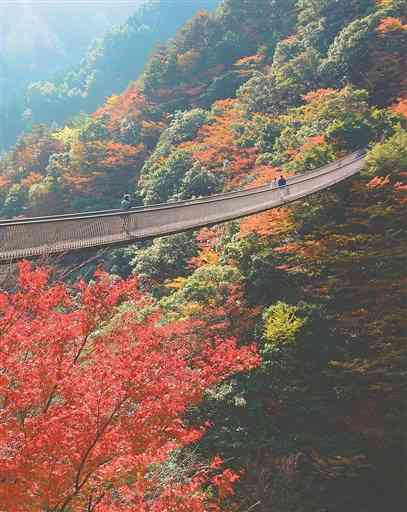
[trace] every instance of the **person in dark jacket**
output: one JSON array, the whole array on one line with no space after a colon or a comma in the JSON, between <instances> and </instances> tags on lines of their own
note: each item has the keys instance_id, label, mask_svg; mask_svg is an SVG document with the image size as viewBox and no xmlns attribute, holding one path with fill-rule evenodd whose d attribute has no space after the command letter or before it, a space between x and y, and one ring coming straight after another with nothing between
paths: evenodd
<instances>
[{"instance_id":1,"label":"person in dark jacket","mask_svg":"<svg viewBox=\"0 0 407 512\"><path fill-rule=\"evenodd\" d=\"M131 198L129 194L125 194L122 199L121 202L121 208L126 210L130 209L132 205L131 202Z\"/></svg>"},{"instance_id":2,"label":"person in dark jacket","mask_svg":"<svg viewBox=\"0 0 407 512\"><path fill-rule=\"evenodd\" d=\"M279 188L287 186L287 182L283 175L280 175L280 177L277 183Z\"/></svg>"}]
</instances>

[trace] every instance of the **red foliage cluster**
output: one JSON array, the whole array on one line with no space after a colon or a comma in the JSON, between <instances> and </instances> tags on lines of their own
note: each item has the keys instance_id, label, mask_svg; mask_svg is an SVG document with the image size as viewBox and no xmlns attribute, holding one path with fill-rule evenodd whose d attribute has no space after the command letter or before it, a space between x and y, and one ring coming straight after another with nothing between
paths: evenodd
<instances>
[{"instance_id":1,"label":"red foliage cluster","mask_svg":"<svg viewBox=\"0 0 407 512\"><path fill-rule=\"evenodd\" d=\"M298 40L298 36L297 34L293 34L281 40L281 43L287 44L291 44L296 42Z\"/></svg>"},{"instance_id":2,"label":"red foliage cluster","mask_svg":"<svg viewBox=\"0 0 407 512\"><path fill-rule=\"evenodd\" d=\"M196 138L192 141L185 142L179 146L190 151L194 158L198 160L202 165L215 171L224 172L229 179L225 189L233 188L240 184L241 180L247 175L248 171L254 167L258 152L257 148L240 148L236 143L236 136L233 130L233 125L241 121L241 113L238 109L236 100L229 99L216 102L214 108L218 113L214 116L214 120L200 128ZM226 165L223 163L227 161Z\"/></svg>"},{"instance_id":3,"label":"red foliage cluster","mask_svg":"<svg viewBox=\"0 0 407 512\"><path fill-rule=\"evenodd\" d=\"M204 265L213 264L218 264L220 257L218 251L218 246L222 237L223 226L219 225L212 228L202 228L196 237L196 241L199 249L199 255L191 258L188 263L191 268L198 268Z\"/></svg>"},{"instance_id":4,"label":"red foliage cluster","mask_svg":"<svg viewBox=\"0 0 407 512\"><path fill-rule=\"evenodd\" d=\"M325 135L322 134L306 138L306 143L304 144L308 147L312 147L312 146L324 144L326 142Z\"/></svg>"},{"instance_id":5,"label":"red foliage cluster","mask_svg":"<svg viewBox=\"0 0 407 512\"><path fill-rule=\"evenodd\" d=\"M221 226L216 226L212 228L202 228L196 238L200 248L209 247L213 249L217 243L219 243L221 235Z\"/></svg>"},{"instance_id":6,"label":"red foliage cluster","mask_svg":"<svg viewBox=\"0 0 407 512\"><path fill-rule=\"evenodd\" d=\"M144 154L144 148L142 145L134 146L125 144L121 144L112 141L106 144L106 145L104 158L100 161L100 165L111 168L126 167L135 166Z\"/></svg>"},{"instance_id":7,"label":"red foliage cluster","mask_svg":"<svg viewBox=\"0 0 407 512\"><path fill-rule=\"evenodd\" d=\"M0 175L0 191L8 189L11 183L10 179L9 179L5 176L4 175Z\"/></svg>"},{"instance_id":8,"label":"red foliage cluster","mask_svg":"<svg viewBox=\"0 0 407 512\"><path fill-rule=\"evenodd\" d=\"M120 131L120 126L123 120L132 121L138 120L146 107L147 103L145 98L135 85L128 88L124 93L119 96L114 97L109 100L92 115L96 118L107 118L106 126L113 131Z\"/></svg>"},{"instance_id":9,"label":"red foliage cluster","mask_svg":"<svg viewBox=\"0 0 407 512\"><path fill-rule=\"evenodd\" d=\"M248 57L244 57L235 62L234 65L240 75L244 77L249 77L251 73L255 70L260 69L264 65L265 57L263 53L259 52Z\"/></svg>"},{"instance_id":10,"label":"red foliage cluster","mask_svg":"<svg viewBox=\"0 0 407 512\"><path fill-rule=\"evenodd\" d=\"M407 97L403 97L405 98L401 98L398 102L393 105L392 110L397 113L404 115L406 118L407 116Z\"/></svg>"},{"instance_id":11,"label":"red foliage cluster","mask_svg":"<svg viewBox=\"0 0 407 512\"><path fill-rule=\"evenodd\" d=\"M220 257L218 253L209 247L203 247L200 251L198 256L191 258L188 263L191 268L198 268L204 265L213 264L219 264Z\"/></svg>"},{"instance_id":12,"label":"red foliage cluster","mask_svg":"<svg viewBox=\"0 0 407 512\"><path fill-rule=\"evenodd\" d=\"M205 428L193 429L183 423L182 418L187 408L198 403L206 389L236 372L249 369L258 363L253 347L238 348L233 338L223 341L208 334L204 340L198 338L192 322L158 326L159 313L139 314L148 303L139 293L135 279L112 282L107 274L99 272L92 284L78 283L72 291L62 284L49 284L46 269L33 270L27 262L20 266L19 288L14 292L0 294L0 401L0 501L2 510L11 512L55 510L59 512L92 511L96 512L153 511L218 512L222 498L234 491L231 486L237 475L227 471L221 473L219 460L197 472L191 469L185 478L169 474L163 478L153 468L161 464L174 449L195 441L203 435ZM211 497L203 491L203 485L212 483L215 487Z\"/></svg>"},{"instance_id":13,"label":"red foliage cluster","mask_svg":"<svg viewBox=\"0 0 407 512\"><path fill-rule=\"evenodd\" d=\"M366 184L369 189L379 188L389 184L390 180L389 176L383 177L376 176Z\"/></svg>"},{"instance_id":14,"label":"red foliage cluster","mask_svg":"<svg viewBox=\"0 0 407 512\"><path fill-rule=\"evenodd\" d=\"M320 88L322 89L315 90L310 92L303 96L304 101L308 103L310 103L317 99L334 94L336 92L335 89L329 88L323 89L325 88Z\"/></svg>"},{"instance_id":15,"label":"red foliage cluster","mask_svg":"<svg viewBox=\"0 0 407 512\"><path fill-rule=\"evenodd\" d=\"M253 215L242 220L240 226L240 236L245 236L251 233L255 233L260 236L281 235L288 232L292 229L293 225L291 211L287 208L278 208L259 214Z\"/></svg>"},{"instance_id":16,"label":"red foliage cluster","mask_svg":"<svg viewBox=\"0 0 407 512\"><path fill-rule=\"evenodd\" d=\"M33 185L37 183L39 183L43 180L43 176L39 173L32 172L26 177L21 180L21 184L22 186L27 188L28 189Z\"/></svg>"},{"instance_id":17,"label":"red foliage cluster","mask_svg":"<svg viewBox=\"0 0 407 512\"><path fill-rule=\"evenodd\" d=\"M251 173L251 176L255 178L248 184L246 188L251 188L266 185L271 183L274 179L280 175L281 171L278 167L274 167L265 165L257 165Z\"/></svg>"},{"instance_id":18,"label":"red foliage cluster","mask_svg":"<svg viewBox=\"0 0 407 512\"><path fill-rule=\"evenodd\" d=\"M401 20L397 18L393 17L388 17L381 21L381 22L377 28L376 31L382 34L387 34L396 31L403 31L403 30L407 31L407 25L403 24Z\"/></svg>"},{"instance_id":19,"label":"red foliage cluster","mask_svg":"<svg viewBox=\"0 0 407 512\"><path fill-rule=\"evenodd\" d=\"M48 164L50 156L63 150L63 145L61 142L49 137L48 134L43 134L31 133L21 142L17 145L13 155L13 159L12 164L15 169L22 168L26 173L35 172L44 173L45 169Z\"/></svg>"}]
</instances>

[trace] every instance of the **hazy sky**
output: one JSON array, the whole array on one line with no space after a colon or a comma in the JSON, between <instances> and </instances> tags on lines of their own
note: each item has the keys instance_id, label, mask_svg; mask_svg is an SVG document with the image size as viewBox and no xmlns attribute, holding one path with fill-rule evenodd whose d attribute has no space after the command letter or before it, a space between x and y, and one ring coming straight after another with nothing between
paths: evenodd
<instances>
[{"instance_id":1,"label":"hazy sky","mask_svg":"<svg viewBox=\"0 0 407 512\"><path fill-rule=\"evenodd\" d=\"M102 35L114 25L123 23L136 9L143 0L0 0L0 62L17 65L19 60L29 67L31 72L46 70L43 68L69 64L77 61L79 51L83 52L93 39ZM46 58L49 62L40 62Z\"/></svg>"}]
</instances>

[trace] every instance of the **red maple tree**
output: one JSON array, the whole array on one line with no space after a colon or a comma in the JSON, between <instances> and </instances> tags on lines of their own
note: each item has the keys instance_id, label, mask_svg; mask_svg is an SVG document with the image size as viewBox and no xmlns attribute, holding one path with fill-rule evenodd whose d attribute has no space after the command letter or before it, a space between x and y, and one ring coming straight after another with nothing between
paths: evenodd
<instances>
[{"instance_id":1,"label":"red maple tree","mask_svg":"<svg viewBox=\"0 0 407 512\"><path fill-rule=\"evenodd\" d=\"M19 284L14 292L0 292L0 509L10 512L39 511L57 512L182 511L218 511L222 500L233 492L232 484L238 475L221 468L221 461L217 459L180 477L163 476L159 469L173 451L199 439L207 427L191 428L182 419L187 408L199 403L206 389L236 372L249 369L259 362L253 347L237 348L234 339L221 340L209 334L204 341L196 335L192 321L161 326L159 314L140 293L135 279L113 281L106 273L98 272L90 285L80 281L72 290L62 283L50 283L47 269L34 269L26 262L20 265ZM209 484L213 489L210 494L204 490Z\"/></svg>"}]
</instances>

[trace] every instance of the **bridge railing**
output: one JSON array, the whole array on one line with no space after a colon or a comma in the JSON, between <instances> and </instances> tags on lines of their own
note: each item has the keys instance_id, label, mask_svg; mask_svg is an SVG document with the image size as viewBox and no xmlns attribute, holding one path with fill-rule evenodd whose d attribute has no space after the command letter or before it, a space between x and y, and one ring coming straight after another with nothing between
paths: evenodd
<instances>
[{"instance_id":1,"label":"bridge railing","mask_svg":"<svg viewBox=\"0 0 407 512\"><path fill-rule=\"evenodd\" d=\"M233 195L239 195L251 191L258 191L268 189L271 184L261 185L263 186L243 188L233 191L225 192L197 198L181 200L174 202L160 203L147 206L139 206L130 208L129 211L132 212L141 211L150 208L155 208L173 206L180 206L197 201L209 201L218 198L229 197ZM122 209L117 208L115 209L101 210L52 215L53 216L40 216L24 218L6 219L0 219L0 225L6 225L13 224L17 222L28 222L55 219L59 219L82 218L86 216L90 216L115 213L123 213ZM315 170L295 174L294 176L288 177L287 181L289 185L311 175L314 176L318 175L317 173L323 174L330 171L335 168L345 165L360 156L364 155L364 150L357 151L333 162L331 162Z\"/></svg>"},{"instance_id":2,"label":"bridge railing","mask_svg":"<svg viewBox=\"0 0 407 512\"><path fill-rule=\"evenodd\" d=\"M359 170L364 158L355 153L315 171L291 179L288 186L281 189L272 189L268 186L216 195L193 200L128 210L119 210L8 221L0 222L0 262L91 247L99 247L129 243L136 240L164 235L234 219L269 209L295 200L327 187L350 176Z\"/></svg>"}]
</instances>

